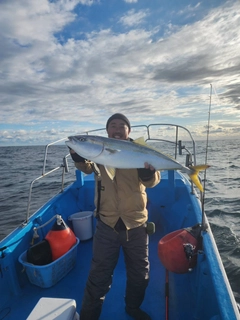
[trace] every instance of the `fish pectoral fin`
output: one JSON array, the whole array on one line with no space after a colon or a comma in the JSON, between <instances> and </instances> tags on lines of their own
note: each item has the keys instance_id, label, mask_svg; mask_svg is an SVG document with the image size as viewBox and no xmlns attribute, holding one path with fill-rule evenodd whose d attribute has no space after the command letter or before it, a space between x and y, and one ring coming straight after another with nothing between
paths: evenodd
<instances>
[{"instance_id":1,"label":"fish pectoral fin","mask_svg":"<svg viewBox=\"0 0 240 320\"><path fill-rule=\"evenodd\" d=\"M105 151L110 152L108 153L112 154L122 151L118 149L107 148L105 148Z\"/></svg>"},{"instance_id":2,"label":"fish pectoral fin","mask_svg":"<svg viewBox=\"0 0 240 320\"><path fill-rule=\"evenodd\" d=\"M203 191L203 187L199 179L198 175L200 171L203 171L210 167L209 165L199 165L195 166L192 166L190 167L192 171L192 172L189 176L191 180L202 193Z\"/></svg>"},{"instance_id":3,"label":"fish pectoral fin","mask_svg":"<svg viewBox=\"0 0 240 320\"><path fill-rule=\"evenodd\" d=\"M116 174L116 169L112 167L106 166L105 165L105 169L110 179L113 180Z\"/></svg>"}]
</instances>

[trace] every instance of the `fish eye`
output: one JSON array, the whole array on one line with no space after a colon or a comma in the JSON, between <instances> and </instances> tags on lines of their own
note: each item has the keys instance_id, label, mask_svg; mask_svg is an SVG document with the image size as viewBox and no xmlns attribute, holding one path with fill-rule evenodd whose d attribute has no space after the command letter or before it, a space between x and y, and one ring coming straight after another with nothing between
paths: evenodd
<instances>
[{"instance_id":1,"label":"fish eye","mask_svg":"<svg viewBox=\"0 0 240 320\"><path fill-rule=\"evenodd\" d=\"M79 141L84 142L86 141L86 138L82 137L79 139Z\"/></svg>"}]
</instances>

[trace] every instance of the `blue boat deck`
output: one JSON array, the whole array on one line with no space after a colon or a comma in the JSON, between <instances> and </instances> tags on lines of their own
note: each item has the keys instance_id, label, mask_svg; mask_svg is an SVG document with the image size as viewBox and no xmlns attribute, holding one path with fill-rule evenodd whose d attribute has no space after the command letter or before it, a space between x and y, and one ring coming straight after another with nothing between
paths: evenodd
<instances>
[{"instance_id":1,"label":"blue boat deck","mask_svg":"<svg viewBox=\"0 0 240 320\"><path fill-rule=\"evenodd\" d=\"M12 297L11 306L6 306L6 309L1 311L1 319L8 311L10 317L7 316L3 319L18 319L21 313L21 319L26 319L29 314L29 304L33 308L41 297L68 298L75 299L77 303L77 309L79 313L84 289L90 266L92 251L92 240L81 241L78 247L77 262L75 267L70 271L66 277L61 280L55 285L49 288L41 288L26 281L21 296ZM153 320L161 319L165 319L165 282L166 272L159 259L157 253L157 246L159 239L159 234L150 236L150 246L149 244L151 270L150 277L150 281L142 308L150 315ZM114 320L133 319L125 313L124 295L125 293L125 270L123 256L121 253L119 260L114 273L112 288L107 295L103 307L102 313L100 319L103 320ZM170 274L169 280L170 292L169 304L170 308L170 319L192 319L191 314L191 307L194 301L189 301L190 295L184 295L186 288L190 283L185 281L187 275L178 275L179 279L179 288L171 288L171 277L174 274ZM181 300L177 303L186 304L186 308L181 308L177 311L174 299L174 290L181 291L181 286L183 286ZM184 310L190 314L183 317L180 314L180 310Z\"/></svg>"},{"instance_id":2,"label":"blue boat deck","mask_svg":"<svg viewBox=\"0 0 240 320\"><path fill-rule=\"evenodd\" d=\"M0 261L0 277L1 298L0 319L9 320L26 319L41 297L74 299L77 304L77 311L79 312L91 261L92 253L92 240L80 241L77 251L77 259L75 267L61 280L50 288L42 288L32 284L28 280L26 272L22 272L23 266L18 262L19 255L28 248L33 236L33 225L42 225L57 213L67 222L68 216L76 212L93 210L94 184L93 177L88 175L83 182L81 174L77 171L77 179L75 183L49 202L35 214L24 228L14 231L12 235L2 242L2 247L6 246ZM166 271L158 256L158 243L161 238L170 232L191 226L201 222L201 209L197 195L191 192L191 186L182 175L176 172L162 172L162 182L156 187L148 190L148 197L149 221L153 221L156 226L156 232L149 237L150 281L142 307L150 316L152 320L166 319L166 299L165 295L166 279ZM169 272L169 320L229 320L238 319L236 308L219 256L210 232L204 232L203 237L204 252L199 251L197 265L191 272L180 274ZM126 278L123 256L121 252L114 274L112 287L105 299L100 320L131 320L132 318L125 313L125 305L124 301ZM50 225L38 231L43 239L49 230Z\"/></svg>"}]
</instances>

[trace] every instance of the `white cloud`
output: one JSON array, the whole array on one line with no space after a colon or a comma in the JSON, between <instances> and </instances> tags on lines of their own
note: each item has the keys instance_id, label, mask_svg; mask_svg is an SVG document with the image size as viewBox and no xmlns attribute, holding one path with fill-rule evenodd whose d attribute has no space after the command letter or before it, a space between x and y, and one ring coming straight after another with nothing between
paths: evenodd
<instances>
[{"instance_id":1,"label":"white cloud","mask_svg":"<svg viewBox=\"0 0 240 320\"><path fill-rule=\"evenodd\" d=\"M131 10L129 10L126 15L125 15L120 18L119 22L125 26L130 27L137 26L144 22L146 17L148 16L148 11L141 10L137 12L133 9Z\"/></svg>"},{"instance_id":2,"label":"white cloud","mask_svg":"<svg viewBox=\"0 0 240 320\"><path fill-rule=\"evenodd\" d=\"M130 31L115 33L110 28L88 33L84 40L69 39L61 45L54 35L77 17L72 11L79 1L62 1L54 3L33 1L24 1L24 3L15 0L14 12L8 1L0 8L0 35L2 45L0 51L0 87L1 123L19 123L31 127L34 123L48 121L46 131L39 129L39 135L46 138L48 134L61 135L66 127L61 127L61 121L73 122L72 129L77 130L81 122L103 123L111 113L119 110L128 114L136 123L143 118L149 121L156 119L164 120L179 119L193 121L197 116L201 129L206 118L210 83L221 89L218 99L221 104L221 112L213 110L215 114L235 117L239 116L239 107L240 33L239 27L240 17L238 3L212 10L204 19L183 27L170 26L164 37L156 39L159 30L162 26L147 31L139 26L146 21L151 12L130 10L119 20L126 26L131 26ZM34 129L29 133L14 132L23 139L34 135ZM3 130L2 139L13 136L13 130ZM222 129L230 131L223 122ZM84 2L90 6L91 1ZM182 91L188 94L183 95Z\"/></svg>"},{"instance_id":3,"label":"white cloud","mask_svg":"<svg viewBox=\"0 0 240 320\"><path fill-rule=\"evenodd\" d=\"M137 3L139 1L137 0L124 0L124 2L129 3Z\"/></svg>"},{"instance_id":4,"label":"white cloud","mask_svg":"<svg viewBox=\"0 0 240 320\"><path fill-rule=\"evenodd\" d=\"M55 3L51 3L46 0L42 0L41 2L34 0L24 0L22 1L14 1L8 2L8 1L1 5L0 18L0 25L1 33L4 38L10 39L21 46L33 45L36 42L40 41L44 42L53 39L53 33L59 31L68 23L74 20L75 16L71 11L77 3L77 1L60 1Z\"/></svg>"}]
</instances>

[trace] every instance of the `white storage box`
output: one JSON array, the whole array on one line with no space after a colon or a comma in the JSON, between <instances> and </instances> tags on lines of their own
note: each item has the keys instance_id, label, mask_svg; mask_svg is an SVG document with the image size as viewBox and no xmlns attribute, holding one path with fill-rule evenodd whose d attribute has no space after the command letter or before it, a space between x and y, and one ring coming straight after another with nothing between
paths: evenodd
<instances>
[{"instance_id":1,"label":"white storage box","mask_svg":"<svg viewBox=\"0 0 240 320\"><path fill-rule=\"evenodd\" d=\"M38 319L45 320L77 320L80 318L79 317L76 311L76 304L75 300L71 299L49 298L45 298L45 297L40 299L28 317L27 320L34 320Z\"/></svg>"}]
</instances>

